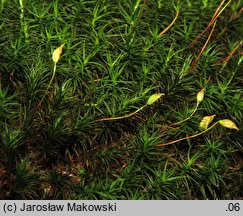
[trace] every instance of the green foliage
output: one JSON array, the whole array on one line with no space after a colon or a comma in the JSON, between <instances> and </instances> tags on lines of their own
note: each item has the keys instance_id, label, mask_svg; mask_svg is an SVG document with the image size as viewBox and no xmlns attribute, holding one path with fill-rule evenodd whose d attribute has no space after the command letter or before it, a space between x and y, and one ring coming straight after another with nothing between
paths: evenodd
<instances>
[{"instance_id":1,"label":"green foliage","mask_svg":"<svg viewBox=\"0 0 243 216\"><path fill-rule=\"evenodd\" d=\"M219 15L211 38L194 67L192 67L207 39L212 26L192 46L188 46L208 25L219 5L221 0L151 1L130 0L116 1L109 0L97 1L85 0L67 1L5 0L0 2L0 191L0 199L241 199L243 171L242 166L243 95L241 19L241 0L234 0ZM53 51L65 43L62 51L53 64ZM200 123L203 117L214 116L211 122ZM178 12L178 17L172 22Z\"/></svg>"}]
</instances>

